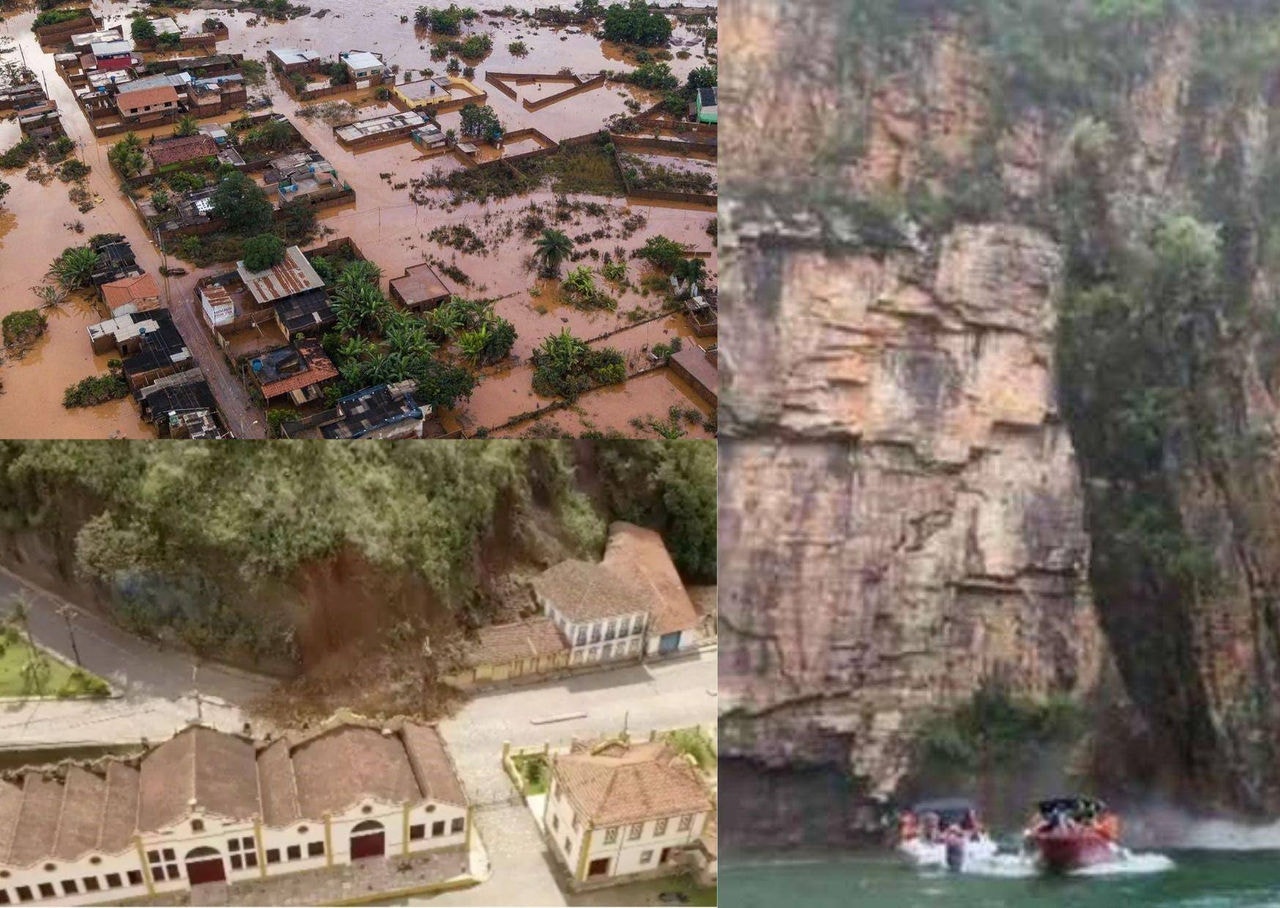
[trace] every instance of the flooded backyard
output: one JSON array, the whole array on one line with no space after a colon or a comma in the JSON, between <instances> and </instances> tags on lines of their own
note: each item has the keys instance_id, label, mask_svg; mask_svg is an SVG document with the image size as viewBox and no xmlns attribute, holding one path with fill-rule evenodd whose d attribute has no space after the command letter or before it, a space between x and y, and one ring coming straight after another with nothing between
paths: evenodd
<instances>
[{"instance_id":1,"label":"flooded backyard","mask_svg":"<svg viewBox=\"0 0 1280 908\"><path fill-rule=\"evenodd\" d=\"M680 432L706 438L714 411L668 368L653 370L648 351L679 336L684 344L714 345L715 336L694 338L684 315L670 312L662 275L632 255L651 237L663 235L702 259L709 282L715 284L714 207L544 189L506 199L452 204L450 190L429 188L423 181L435 174L460 171L466 166L452 155L428 155L407 139L355 152L338 143L332 125L398 111L369 88L305 104L297 102L269 72L265 84L249 88L250 97L266 96L355 191L355 203L317 211L324 241L347 236L382 270L382 288L412 265L430 261L456 295L495 300L494 312L514 325L517 335L510 360L480 372L478 385L456 414L465 431L499 434L617 432L654 438L671 428L673 411L701 416L680 420ZM39 303L33 292L60 251L98 233L123 233L146 272L158 275L163 259L107 162L107 152L121 137L95 138L72 93L31 31L32 12L0 22L5 61L26 62L63 112L63 125L92 171L86 182L96 205L82 214L57 179L42 186L15 170L2 175L12 188L0 209L0 315ZM632 68L618 50L575 28L554 29L503 16L485 15L470 29L491 34L494 51L476 66L472 79L509 132L531 128L556 141L596 133L613 117L652 106L662 95L612 81L531 112L522 104L566 89L565 83L539 82L515 87L519 100L512 100L483 78L486 72L556 72L567 67L579 75ZM106 372L109 357L92 355L85 328L109 316L101 306L73 298L48 311L48 331L29 352L0 366L0 437L147 437L153 434L130 399L70 411L62 406L63 389L81 378ZM442 76L446 63L431 60L432 38L412 24L417 2L367 3L336 0L323 15L271 22L240 11L217 10L231 34L216 50L264 61L269 47L299 47L328 57L355 48L379 53L401 81L429 70ZM508 426L514 417L557 403L532 392L530 357L544 338L566 329L583 340L620 350L637 376L622 385L596 389L540 418ZM193 354L205 370L233 432L242 438L265 435L263 412L237 384L201 317L193 290L198 279L235 266L221 263L162 281L162 295ZM608 260L626 261L626 278L602 283L617 307L583 310L561 299L558 282L540 278L531 260L540 224L561 230L574 239L574 255L565 270L586 264L596 272ZM668 64L681 82L693 68L709 63L702 43L689 28L676 24ZM714 174L714 161L645 153L642 159L660 161L676 170ZM93 2L106 27L127 23L138 4ZM211 9L172 11L179 23L196 31ZM539 140L521 137L502 150L506 158L542 148ZM20 138L16 122L0 122L0 149ZM441 130L461 130L460 111L438 115ZM307 108L329 109L331 117L303 115ZM516 41L527 51L517 57L507 47ZM554 4L515 3L524 11ZM241 114L232 112L214 119L226 124ZM170 135L172 126L138 133Z\"/></svg>"}]
</instances>

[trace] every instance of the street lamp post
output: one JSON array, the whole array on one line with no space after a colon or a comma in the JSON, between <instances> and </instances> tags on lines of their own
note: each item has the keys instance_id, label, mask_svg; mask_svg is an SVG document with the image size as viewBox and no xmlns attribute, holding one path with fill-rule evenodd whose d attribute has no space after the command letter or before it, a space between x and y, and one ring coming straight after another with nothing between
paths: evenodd
<instances>
[{"instance_id":1,"label":"street lamp post","mask_svg":"<svg viewBox=\"0 0 1280 908\"><path fill-rule=\"evenodd\" d=\"M79 654L75 636L73 619L74 613L74 609L69 605L63 605L57 608L57 614L64 618L66 624L75 661L78 668L82 668L82 662Z\"/></svg>"}]
</instances>

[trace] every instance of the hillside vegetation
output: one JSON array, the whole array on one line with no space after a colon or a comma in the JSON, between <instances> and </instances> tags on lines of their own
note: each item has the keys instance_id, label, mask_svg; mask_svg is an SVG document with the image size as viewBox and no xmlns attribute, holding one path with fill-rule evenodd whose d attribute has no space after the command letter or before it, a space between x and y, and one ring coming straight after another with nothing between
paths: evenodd
<instances>
[{"instance_id":1,"label":"hillside vegetation","mask_svg":"<svg viewBox=\"0 0 1280 908\"><path fill-rule=\"evenodd\" d=\"M502 604L502 576L519 566L533 571L565 556L599 557L609 520L628 518L661 530L689 581L715 581L715 445L601 442L589 447L608 468L598 470L573 444L554 441L479 441L462 443L341 445L289 441L271 445L113 445L67 442L0 444L0 516L11 540L37 540L68 575L91 584L119 623L147 636L174 636L215 656L284 657L313 666L363 639L435 631L443 636L488 620Z\"/></svg>"}]
</instances>

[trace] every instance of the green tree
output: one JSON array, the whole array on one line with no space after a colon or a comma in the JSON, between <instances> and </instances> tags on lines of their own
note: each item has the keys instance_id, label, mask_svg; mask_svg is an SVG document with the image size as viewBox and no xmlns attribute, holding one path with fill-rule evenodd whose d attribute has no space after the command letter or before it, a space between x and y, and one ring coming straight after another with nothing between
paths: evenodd
<instances>
[{"instance_id":1,"label":"green tree","mask_svg":"<svg viewBox=\"0 0 1280 908\"><path fill-rule=\"evenodd\" d=\"M215 216L225 220L230 229L243 235L261 234L270 228L273 218L273 209L263 190L246 175L235 171L223 178L211 197L212 209Z\"/></svg>"},{"instance_id":2,"label":"green tree","mask_svg":"<svg viewBox=\"0 0 1280 908\"><path fill-rule=\"evenodd\" d=\"M692 69L687 78L686 84L688 88L693 89L708 87L712 87L717 85L717 69L713 66L703 66Z\"/></svg>"},{"instance_id":3,"label":"green tree","mask_svg":"<svg viewBox=\"0 0 1280 908\"><path fill-rule=\"evenodd\" d=\"M562 264L573 252L573 242L566 234L558 230L546 228L534 244L535 248L534 259L538 263L540 272L544 277L555 277L559 275Z\"/></svg>"},{"instance_id":4,"label":"green tree","mask_svg":"<svg viewBox=\"0 0 1280 908\"><path fill-rule=\"evenodd\" d=\"M108 160L123 177L130 178L139 174L145 163L145 159L141 141L135 133L129 131L121 141L112 146L108 153Z\"/></svg>"},{"instance_id":5,"label":"green tree","mask_svg":"<svg viewBox=\"0 0 1280 908\"><path fill-rule=\"evenodd\" d=\"M199 124L197 119L189 113L181 117L177 122L174 129L174 136L179 137L195 136L199 130Z\"/></svg>"},{"instance_id":6,"label":"green tree","mask_svg":"<svg viewBox=\"0 0 1280 908\"><path fill-rule=\"evenodd\" d=\"M673 272L685 258L685 250L680 244L662 235L647 238L645 245L635 252L636 257L644 259L662 271Z\"/></svg>"},{"instance_id":7,"label":"green tree","mask_svg":"<svg viewBox=\"0 0 1280 908\"><path fill-rule=\"evenodd\" d=\"M603 29L605 38L610 41L648 47L664 45L669 40L672 30L672 23L663 13L651 9L645 0L631 0L626 5L616 4L609 6L605 12Z\"/></svg>"},{"instance_id":8,"label":"green tree","mask_svg":"<svg viewBox=\"0 0 1280 908\"><path fill-rule=\"evenodd\" d=\"M275 234L264 233L246 239L243 244L243 260L246 269L251 272L258 272L266 270L282 262L285 257L285 243Z\"/></svg>"},{"instance_id":9,"label":"green tree","mask_svg":"<svg viewBox=\"0 0 1280 908\"><path fill-rule=\"evenodd\" d=\"M505 129L490 105L478 105L468 103L461 110L461 134L466 137L485 141L495 144L500 141L505 133Z\"/></svg>"},{"instance_id":10,"label":"green tree","mask_svg":"<svg viewBox=\"0 0 1280 908\"><path fill-rule=\"evenodd\" d=\"M51 273L60 286L69 291L81 288L89 284L93 270L98 261L99 254L89 247L68 247L54 261L51 267Z\"/></svg>"},{"instance_id":11,"label":"green tree","mask_svg":"<svg viewBox=\"0 0 1280 908\"><path fill-rule=\"evenodd\" d=\"M432 358L424 358L413 365L410 375L418 383L415 397L419 402L428 404L437 409L451 409L459 400L469 397L476 385L476 378L469 370L441 362Z\"/></svg>"},{"instance_id":12,"label":"green tree","mask_svg":"<svg viewBox=\"0 0 1280 908\"><path fill-rule=\"evenodd\" d=\"M6 182L0 179L0 203L8 195L11 190L11 186Z\"/></svg>"},{"instance_id":13,"label":"green tree","mask_svg":"<svg viewBox=\"0 0 1280 908\"><path fill-rule=\"evenodd\" d=\"M153 40L158 36L154 24L141 15L137 15L132 19L130 27L131 35L134 41L142 43Z\"/></svg>"},{"instance_id":14,"label":"green tree","mask_svg":"<svg viewBox=\"0 0 1280 908\"><path fill-rule=\"evenodd\" d=\"M695 283L702 281L706 273L705 263L699 258L689 258L680 260L673 273L678 279Z\"/></svg>"}]
</instances>

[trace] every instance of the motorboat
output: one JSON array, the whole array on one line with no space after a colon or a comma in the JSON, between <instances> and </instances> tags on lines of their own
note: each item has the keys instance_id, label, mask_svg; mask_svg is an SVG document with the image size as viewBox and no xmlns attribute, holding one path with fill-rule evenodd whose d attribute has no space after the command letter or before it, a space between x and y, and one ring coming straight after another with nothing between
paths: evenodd
<instances>
[{"instance_id":1,"label":"motorboat","mask_svg":"<svg viewBox=\"0 0 1280 908\"><path fill-rule=\"evenodd\" d=\"M1026 833L1026 843L1042 869L1054 873L1065 873L1118 860L1124 855L1119 843L1120 827L1118 816L1100 800L1078 796L1048 799L1038 803L1036 815Z\"/></svg>"},{"instance_id":2,"label":"motorboat","mask_svg":"<svg viewBox=\"0 0 1280 908\"><path fill-rule=\"evenodd\" d=\"M997 846L981 825L976 807L971 801L956 798L921 801L902 813L899 822L898 851L918 866L943 867L954 872L960 872L972 863L990 860L997 853Z\"/></svg>"}]
</instances>

